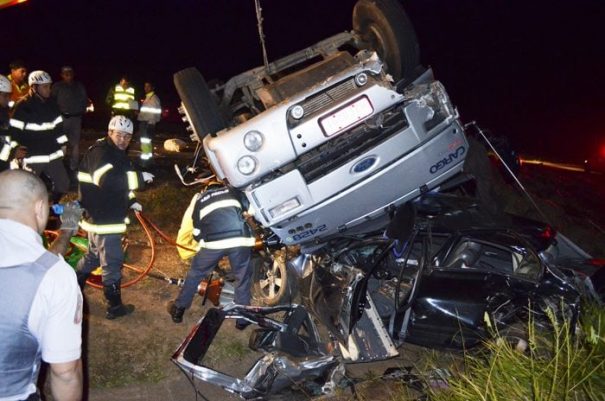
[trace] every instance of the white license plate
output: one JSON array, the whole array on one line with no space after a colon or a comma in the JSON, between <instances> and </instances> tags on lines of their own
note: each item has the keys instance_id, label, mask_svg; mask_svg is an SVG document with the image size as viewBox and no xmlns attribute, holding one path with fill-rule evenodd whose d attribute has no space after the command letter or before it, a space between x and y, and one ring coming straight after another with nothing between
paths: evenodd
<instances>
[{"instance_id":1,"label":"white license plate","mask_svg":"<svg viewBox=\"0 0 605 401\"><path fill-rule=\"evenodd\" d=\"M328 116L320 119L320 124L323 129L326 136L331 136L353 125L373 113L373 109L371 104L367 97L363 97Z\"/></svg>"}]
</instances>

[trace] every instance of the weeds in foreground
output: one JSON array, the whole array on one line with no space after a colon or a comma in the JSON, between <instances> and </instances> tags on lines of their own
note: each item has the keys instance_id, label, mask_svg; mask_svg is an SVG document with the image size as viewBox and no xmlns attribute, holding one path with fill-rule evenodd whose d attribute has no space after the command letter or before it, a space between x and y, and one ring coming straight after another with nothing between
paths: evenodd
<instances>
[{"instance_id":1,"label":"weeds in foreground","mask_svg":"<svg viewBox=\"0 0 605 401\"><path fill-rule=\"evenodd\" d=\"M595 305L588 305L583 312L581 320L581 328L575 336L571 334L570 321L558 322L553 313L548 316L553 329L549 331L539 330L534 322L529 321L528 348L522 353L502 337L486 344L487 352L481 355L465 354L465 368L454 372L447 389L429 389L429 399L435 401L462 401L475 400L488 401L533 400L541 401L586 400L603 400L605 392L605 310Z\"/></svg>"}]
</instances>

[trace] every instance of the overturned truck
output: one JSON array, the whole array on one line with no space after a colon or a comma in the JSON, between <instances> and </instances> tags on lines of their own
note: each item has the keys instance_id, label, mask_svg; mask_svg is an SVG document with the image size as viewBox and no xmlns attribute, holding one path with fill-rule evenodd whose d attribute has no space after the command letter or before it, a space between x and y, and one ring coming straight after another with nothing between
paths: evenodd
<instances>
[{"instance_id":1,"label":"overturned truck","mask_svg":"<svg viewBox=\"0 0 605 401\"><path fill-rule=\"evenodd\" d=\"M265 307L231 305L209 311L175 353L172 360L196 378L218 385L245 398L269 397L295 385L306 388L307 395L331 393L344 375L344 361L363 362L393 358L404 341L439 347L468 347L489 336L489 327L506 328L525 315L530 300L540 314L553 305L565 316L577 320L579 296L569 264L558 267L557 235L545 224L483 214L477 202L434 193L454 185L462 170L469 147L462 123L442 84L435 79L431 70L420 65L415 31L399 2L392 0L359 0L353 9L353 28L271 63L242 73L211 90L195 67L176 72L174 80L194 140L200 142L215 174L246 194L258 223L266 230L265 241L299 249L297 258L290 258L276 293L288 287L290 299L276 298ZM232 377L204 365L203 358L225 320L243 318L257 325L249 346L264 354L243 378ZM291 303L294 293L300 294L300 304Z\"/></svg>"}]
</instances>

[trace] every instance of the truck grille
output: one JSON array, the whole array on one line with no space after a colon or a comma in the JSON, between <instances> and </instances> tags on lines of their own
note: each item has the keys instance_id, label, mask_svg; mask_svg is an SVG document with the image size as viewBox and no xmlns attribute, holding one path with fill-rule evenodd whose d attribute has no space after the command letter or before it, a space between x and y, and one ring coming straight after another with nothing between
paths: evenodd
<instances>
[{"instance_id":1,"label":"truck grille","mask_svg":"<svg viewBox=\"0 0 605 401\"><path fill-rule=\"evenodd\" d=\"M327 90L305 100L301 105L304 109L305 116L309 116L317 111L322 109L339 100L350 96L357 88L353 78L352 78L332 87Z\"/></svg>"},{"instance_id":2,"label":"truck grille","mask_svg":"<svg viewBox=\"0 0 605 401\"><path fill-rule=\"evenodd\" d=\"M386 111L379 116L384 120L380 126L373 126L367 123L357 126L313 150L304 154L292 163L281 170L283 172L293 169L298 169L307 182L310 183L326 175L379 144L408 126L407 120L401 107L397 107ZM372 121L377 121L375 116Z\"/></svg>"}]
</instances>

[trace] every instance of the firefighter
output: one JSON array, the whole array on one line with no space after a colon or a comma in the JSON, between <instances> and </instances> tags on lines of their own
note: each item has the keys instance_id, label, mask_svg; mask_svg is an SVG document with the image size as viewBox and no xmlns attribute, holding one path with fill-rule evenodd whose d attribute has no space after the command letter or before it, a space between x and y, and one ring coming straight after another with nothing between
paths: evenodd
<instances>
[{"instance_id":1,"label":"firefighter","mask_svg":"<svg viewBox=\"0 0 605 401\"><path fill-rule=\"evenodd\" d=\"M135 90L129 83L127 76L122 76L118 84L110 89L106 97L106 102L111 108L112 112L112 116L122 115L128 118L132 121L134 121L135 111L138 110L138 103L135 96Z\"/></svg>"},{"instance_id":2,"label":"firefighter","mask_svg":"<svg viewBox=\"0 0 605 401\"><path fill-rule=\"evenodd\" d=\"M141 147L141 153L140 157L142 165L148 164L151 160L153 155L153 146L152 142L154 137L156 123L160 121L162 111L159 97L155 93L153 84L149 82L144 83L145 98L143 101L138 115L139 127L138 132L139 132Z\"/></svg>"},{"instance_id":3,"label":"firefighter","mask_svg":"<svg viewBox=\"0 0 605 401\"><path fill-rule=\"evenodd\" d=\"M10 131L12 139L27 150L27 154L22 161L34 172L40 176L45 175L51 182L52 199L55 203L59 201L63 194L67 193L69 188L69 179L63 162L64 150L68 139L63 130L63 121L57 104L51 97L51 89L52 79L48 73L39 70L31 72L28 79L30 93L16 103L10 123Z\"/></svg>"},{"instance_id":4,"label":"firefighter","mask_svg":"<svg viewBox=\"0 0 605 401\"><path fill-rule=\"evenodd\" d=\"M251 249L255 243L255 238L243 215L243 211L247 209L248 203L241 193L220 182L210 182L202 195L198 194L192 211L193 227L193 235L198 244L198 251L192 260L191 265L183 286L176 300L168 304L168 311L175 323L182 322L184 311L191 306L193 298L197 291L198 284L209 275L222 257L228 256L231 269L236 278L235 297L234 302L241 305L249 305L251 296L250 290L252 271L250 265ZM241 318L236 323L236 328L243 330L249 323Z\"/></svg>"},{"instance_id":5,"label":"firefighter","mask_svg":"<svg viewBox=\"0 0 605 401\"><path fill-rule=\"evenodd\" d=\"M120 115L112 118L108 127L108 135L91 146L83 158L78 171L81 205L86 211L86 218L80 222L80 227L88 232L88 251L78 264L77 273L79 284L83 287L84 283L91 272L100 266L103 271L102 279L105 297L108 303L106 318L110 320L133 313L134 305L123 305L121 297L121 270L124 259L122 247L122 235L126 232L128 220L127 214L129 208L138 211L142 211L142 205L136 201L133 191L139 189L143 182L149 183L153 182L153 174L136 171L127 156L126 150L132 138L133 124L128 118Z\"/></svg>"},{"instance_id":6,"label":"firefighter","mask_svg":"<svg viewBox=\"0 0 605 401\"><path fill-rule=\"evenodd\" d=\"M9 166L8 162L11 150L11 137L9 131L9 117L8 113L12 90L11 82L4 76L0 74L0 172L6 170Z\"/></svg>"}]
</instances>

